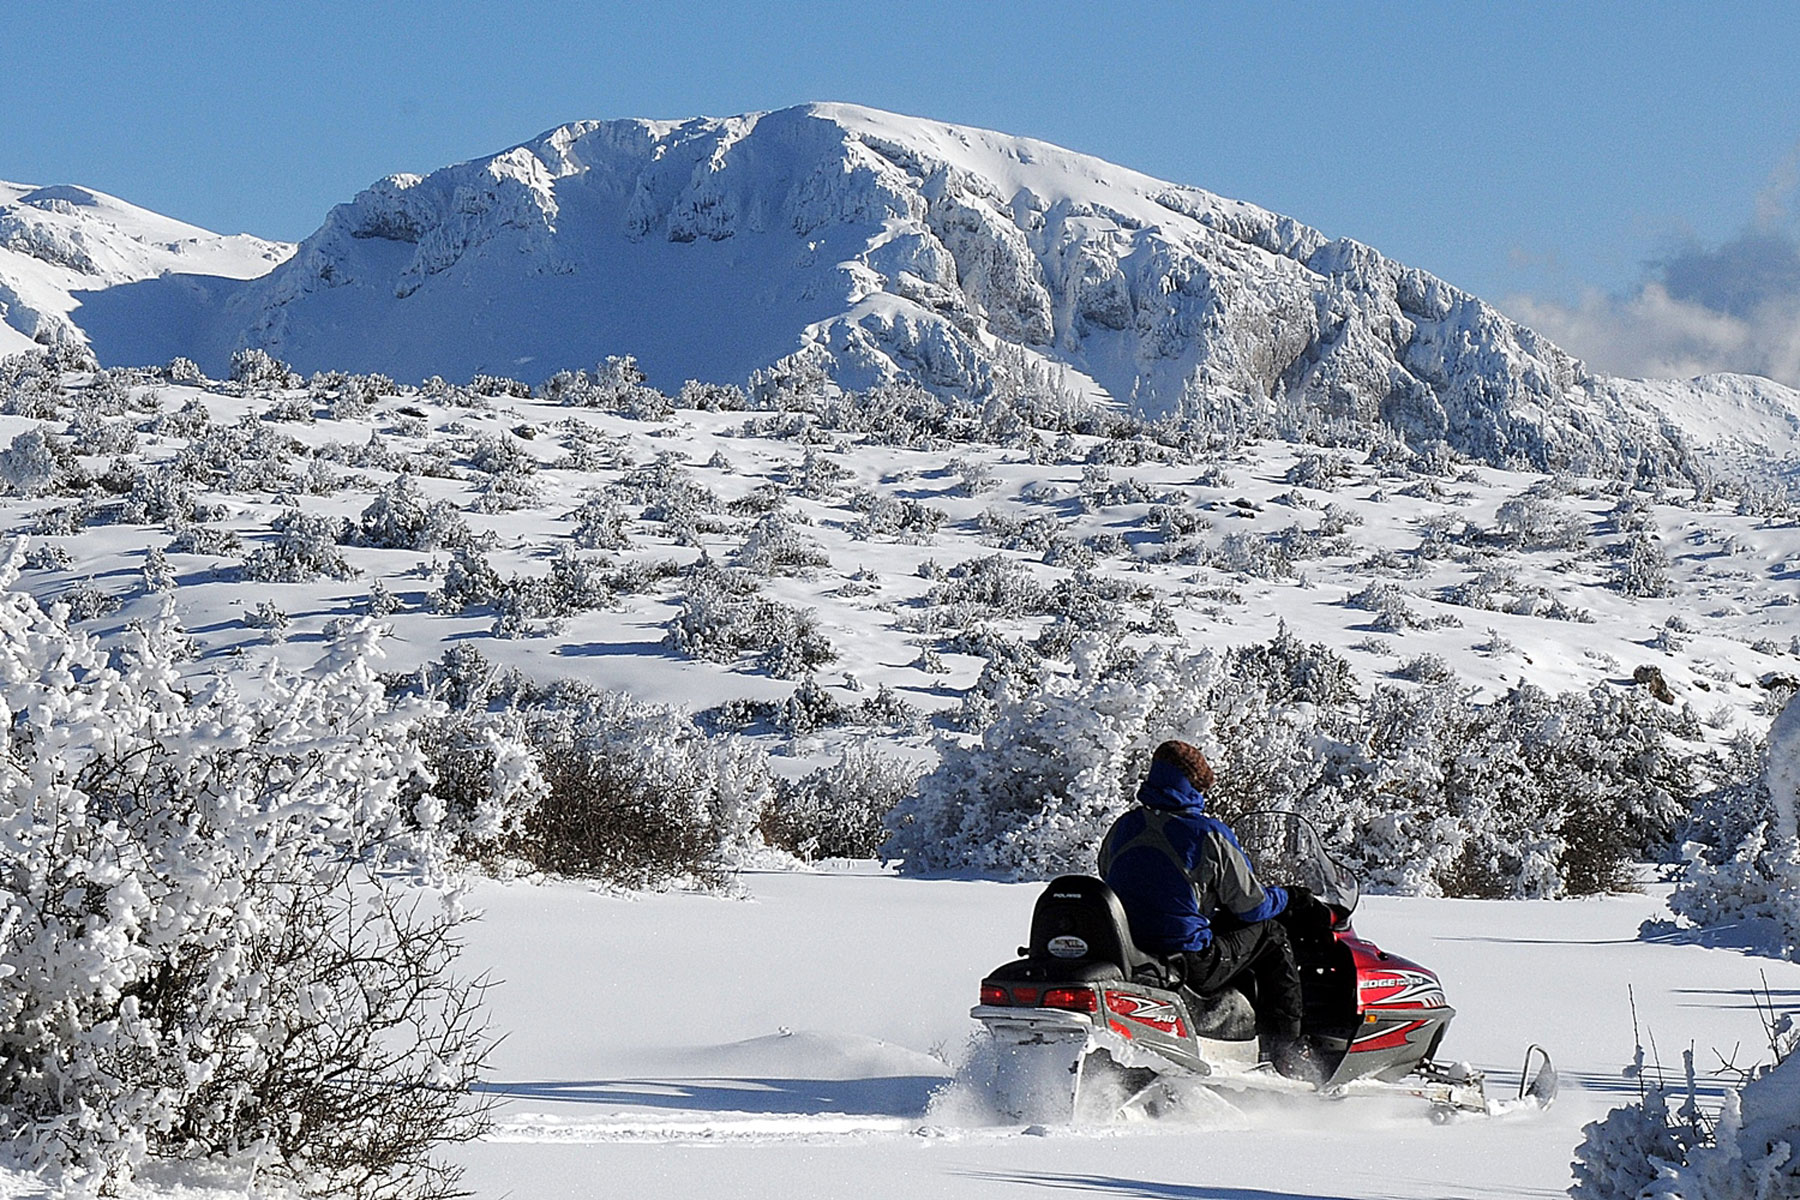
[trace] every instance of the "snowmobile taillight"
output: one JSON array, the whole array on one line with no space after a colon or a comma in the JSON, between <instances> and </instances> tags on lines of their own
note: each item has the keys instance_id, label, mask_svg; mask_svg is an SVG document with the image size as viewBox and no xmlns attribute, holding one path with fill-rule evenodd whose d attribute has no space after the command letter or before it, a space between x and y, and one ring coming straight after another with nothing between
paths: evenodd
<instances>
[{"instance_id":1,"label":"snowmobile taillight","mask_svg":"<svg viewBox=\"0 0 1800 1200\"><path fill-rule=\"evenodd\" d=\"M1028 1006L1038 1004L1040 989L1034 986L1019 986L1012 989L1012 997L1015 1004Z\"/></svg>"},{"instance_id":2,"label":"snowmobile taillight","mask_svg":"<svg viewBox=\"0 0 1800 1200\"><path fill-rule=\"evenodd\" d=\"M1091 988L1065 988L1046 988L1041 1003L1043 1007L1090 1013L1098 1012L1098 994Z\"/></svg>"},{"instance_id":3,"label":"snowmobile taillight","mask_svg":"<svg viewBox=\"0 0 1800 1200\"><path fill-rule=\"evenodd\" d=\"M983 984L980 989L980 1004L988 1006L1008 1006L1011 1001L1005 988L991 984Z\"/></svg>"}]
</instances>

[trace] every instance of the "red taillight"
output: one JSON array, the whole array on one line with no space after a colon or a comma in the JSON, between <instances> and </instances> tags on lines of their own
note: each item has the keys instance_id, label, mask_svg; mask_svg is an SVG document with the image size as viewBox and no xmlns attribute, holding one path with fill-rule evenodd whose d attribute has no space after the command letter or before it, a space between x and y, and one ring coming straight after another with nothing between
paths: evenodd
<instances>
[{"instance_id":1,"label":"red taillight","mask_svg":"<svg viewBox=\"0 0 1800 1200\"><path fill-rule=\"evenodd\" d=\"M1091 988L1050 988L1045 991L1041 1003L1045 1007L1090 1013L1098 1012L1098 999L1095 991Z\"/></svg>"},{"instance_id":2,"label":"red taillight","mask_svg":"<svg viewBox=\"0 0 1800 1200\"><path fill-rule=\"evenodd\" d=\"M1008 1006L1010 1002L1006 989L997 985L983 984L980 989L980 1004L988 1006Z\"/></svg>"},{"instance_id":3,"label":"red taillight","mask_svg":"<svg viewBox=\"0 0 1800 1200\"><path fill-rule=\"evenodd\" d=\"M1013 999L1016 1004L1023 1005L1033 1005L1038 1004L1040 989L1034 986L1016 986L1013 990Z\"/></svg>"}]
</instances>

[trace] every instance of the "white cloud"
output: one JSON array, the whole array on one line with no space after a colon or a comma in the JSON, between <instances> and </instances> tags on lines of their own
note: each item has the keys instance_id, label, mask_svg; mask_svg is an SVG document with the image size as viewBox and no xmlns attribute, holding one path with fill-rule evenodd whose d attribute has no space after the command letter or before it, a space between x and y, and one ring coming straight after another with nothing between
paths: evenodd
<instances>
[{"instance_id":1,"label":"white cloud","mask_svg":"<svg viewBox=\"0 0 1800 1200\"><path fill-rule=\"evenodd\" d=\"M1674 296L1662 280L1646 280L1633 295L1621 298L1591 291L1575 306L1521 295L1508 298L1501 307L1604 373L1635 377L1686 377L1717 372L1739 372L1766 376L1792 386L1800 386L1800 294L1768 298L1742 316Z\"/></svg>"},{"instance_id":2,"label":"white cloud","mask_svg":"<svg viewBox=\"0 0 1800 1200\"><path fill-rule=\"evenodd\" d=\"M1793 200L1800 185L1800 144L1786 154L1755 197L1755 223L1738 236L1717 246L1688 245L1648 266L1645 276L1628 295L1588 292L1575 305L1518 294L1501 302L1504 309L1605 373L1641 377L1680 377L1727 371L1762 375L1800 387L1800 237L1796 239Z\"/></svg>"}]
</instances>

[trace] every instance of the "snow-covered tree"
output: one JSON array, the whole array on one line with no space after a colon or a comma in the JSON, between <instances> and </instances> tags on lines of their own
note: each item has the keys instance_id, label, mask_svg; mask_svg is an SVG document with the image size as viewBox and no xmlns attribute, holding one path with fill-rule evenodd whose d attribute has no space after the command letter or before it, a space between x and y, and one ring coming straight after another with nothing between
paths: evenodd
<instances>
[{"instance_id":1,"label":"snow-covered tree","mask_svg":"<svg viewBox=\"0 0 1800 1200\"><path fill-rule=\"evenodd\" d=\"M184 681L175 668L187 645L167 606L156 621L127 628L110 647L72 630L14 585L23 550L15 543L0 564L0 704L8 715L0 780L0 1134L77 1190L118 1186L147 1157L241 1156L309 1191L380 1197L445 1196L455 1174L429 1157L436 1143L476 1135L485 1120L466 1092L486 1053L475 987L452 973L461 918L403 886L406 875L438 876L448 845L433 823L429 775L410 730L434 709L424 701L389 702L370 667L378 631L370 622L353 623L305 673L269 668L251 693L218 678Z\"/></svg>"},{"instance_id":2,"label":"snow-covered tree","mask_svg":"<svg viewBox=\"0 0 1800 1200\"><path fill-rule=\"evenodd\" d=\"M1744 788L1728 790L1709 807L1731 809L1720 815L1717 846L1692 842L1683 848L1688 864L1683 878L1669 899L1676 916L1701 928L1731 924L1759 933L1770 953L1800 959L1800 826L1795 815L1800 809L1800 702L1790 698L1769 730L1760 781Z\"/></svg>"}]
</instances>

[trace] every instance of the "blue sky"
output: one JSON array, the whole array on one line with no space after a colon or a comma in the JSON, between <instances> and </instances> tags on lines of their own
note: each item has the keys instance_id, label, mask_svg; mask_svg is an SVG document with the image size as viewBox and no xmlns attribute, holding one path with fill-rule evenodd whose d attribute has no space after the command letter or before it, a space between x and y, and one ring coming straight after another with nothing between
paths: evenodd
<instances>
[{"instance_id":1,"label":"blue sky","mask_svg":"<svg viewBox=\"0 0 1800 1200\"><path fill-rule=\"evenodd\" d=\"M1789 196L1800 129L1793 70L1800 47L1800 5L1540 4L879 3L412 3L0 0L0 179L84 183L214 230L296 239L313 230L329 207L386 173L423 170L501 149L565 121L592 117L722 115L830 98L1034 136L1291 214L1334 234L1355 237L1527 316L1559 339L1615 343L1593 357L1630 351L1631 338L1743 341L1800 330L1800 253L1784 274L1797 227ZM1748 262L1767 264L1773 246L1778 269L1759 273L1748 300L1723 281ZM1683 319L1713 313L1733 293L1743 329ZM1796 319L1760 329L1769 302Z\"/></svg>"}]
</instances>

